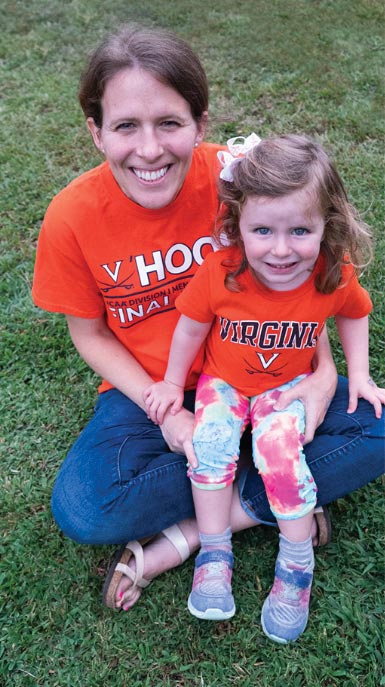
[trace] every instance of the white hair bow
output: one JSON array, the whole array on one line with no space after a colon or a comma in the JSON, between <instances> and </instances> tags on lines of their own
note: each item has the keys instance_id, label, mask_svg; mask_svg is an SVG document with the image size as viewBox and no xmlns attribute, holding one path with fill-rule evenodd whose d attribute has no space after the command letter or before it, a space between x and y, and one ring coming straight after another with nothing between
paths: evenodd
<instances>
[{"instance_id":1,"label":"white hair bow","mask_svg":"<svg viewBox=\"0 0 385 687\"><path fill-rule=\"evenodd\" d=\"M229 152L225 151L218 151L217 156L223 168L220 173L220 178L226 181L233 182L234 179L232 170L234 165L238 164L248 151L249 151L261 142L261 139L254 133L252 133L246 137L240 136L229 139L227 142Z\"/></svg>"}]
</instances>

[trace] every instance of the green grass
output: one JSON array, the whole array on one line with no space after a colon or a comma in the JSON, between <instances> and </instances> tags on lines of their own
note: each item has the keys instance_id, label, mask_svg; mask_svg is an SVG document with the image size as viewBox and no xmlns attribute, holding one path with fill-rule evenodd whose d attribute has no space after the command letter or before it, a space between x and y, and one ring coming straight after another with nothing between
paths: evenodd
<instances>
[{"instance_id":1,"label":"green grass","mask_svg":"<svg viewBox=\"0 0 385 687\"><path fill-rule=\"evenodd\" d=\"M72 349L62 318L39 311L31 304L30 289L36 240L45 209L53 195L72 178L98 161L75 97L85 54L109 28L132 19L173 29L190 41L202 57L211 83L211 124L208 139L224 142L232 134L302 131L317 136L335 157L353 201L364 214L376 237L376 259L362 279L374 299L370 342L373 377L384 385L385 315L385 243L382 220L384 193L383 4L378 0L194 0L154 0L102 2L98 0L10 0L3 3L0 42L0 69L2 81L1 122L1 340L2 390L0 408L3 430L0 446L2 460L1 483L2 534L1 553L0 684L22 687L157 687L161 685L177 687L377 687L385 684L383 643L384 627L383 487L380 480L332 505L333 544L319 553L308 629L298 644L281 648L265 639L259 625L260 608L271 583L277 534L265 527L235 537L236 570L234 588L239 612L231 622L214 624L194 620L185 609L193 561L159 578L129 614L114 614L100 605L100 589L112 549L79 546L63 538L51 518L49 502L53 481L62 458L92 411L97 380ZM345 371L341 352L333 331L333 348L340 371Z\"/></svg>"}]
</instances>

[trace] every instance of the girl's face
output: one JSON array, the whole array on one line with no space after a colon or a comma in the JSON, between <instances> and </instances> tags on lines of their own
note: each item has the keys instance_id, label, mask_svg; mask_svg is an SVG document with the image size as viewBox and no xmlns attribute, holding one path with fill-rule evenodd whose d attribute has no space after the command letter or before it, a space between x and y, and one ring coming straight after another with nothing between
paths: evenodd
<instances>
[{"instance_id":1,"label":"girl's face","mask_svg":"<svg viewBox=\"0 0 385 687\"><path fill-rule=\"evenodd\" d=\"M207 112L200 123L196 122L192 115L189 103L175 90L159 81L147 71L138 68L126 69L122 70L108 81L102 100L103 118L102 128L98 128L92 118L87 119L87 123L95 144L108 161L116 181L125 195L139 205L151 209L157 209L166 206L176 198L183 184L189 169L195 144L201 142L205 132Z\"/></svg>"},{"instance_id":2,"label":"girl's face","mask_svg":"<svg viewBox=\"0 0 385 687\"><path fill-rule=\"evenodd\" d=\"M312 271L320 251L320 246L324 233L324 219L314 201L314 194L307 187L284 196L275 198L254 196L248 197L241 210L240 225L240 232L247 260L252 270L261 282L273 290L284 291L294 289L304 283Z\"/></svg>"}]
</instances>

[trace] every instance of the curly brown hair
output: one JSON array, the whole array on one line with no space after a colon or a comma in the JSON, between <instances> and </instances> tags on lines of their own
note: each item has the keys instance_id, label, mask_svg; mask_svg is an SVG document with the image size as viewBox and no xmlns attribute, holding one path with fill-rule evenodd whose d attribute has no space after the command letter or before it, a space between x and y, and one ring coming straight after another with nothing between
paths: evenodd
<instances>
[{"instance_id":1,"label":"curly brown hair","mask_svg":"<svg viewBox=\"0 0 385 687\"><path fill-rule=\"evenodd\" d=\"M236 279L247 267L248 263L244 252L239 227L239 221L243 206L249 196L261 196L275 198L300 190L308 186L325 221L325 230L321 245L321 252L325 259L325 270L316 277L316 289L325 294L333 292L341 284L342 264L351 263L357 272L369 264L372 257L372 239L370 230L360 217L356 209L349 203L343 183L334 165L321 145L311 138L301 135L283 135L264 139L250 150L238 163L232 166L233 182L219 180L219 197L222 204L215 234L217 242L221 245L231 245L240 247L243 257L241 263L235 266L227 264L229 270L225 285L231 290L240 290Z\"/></svg>"}]
</instances>

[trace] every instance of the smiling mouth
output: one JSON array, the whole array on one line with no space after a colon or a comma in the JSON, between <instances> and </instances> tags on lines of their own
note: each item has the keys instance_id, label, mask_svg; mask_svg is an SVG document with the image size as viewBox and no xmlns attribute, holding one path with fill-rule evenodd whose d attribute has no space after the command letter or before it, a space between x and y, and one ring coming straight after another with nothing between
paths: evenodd
<instances>
[{"instance_id":1,"label":"smiling mouth","mask_svg":"<svg viewBox=\"0 0 385 687\"><path fill-rule=\"evenodd\" d=\"M137 178L145 182L154 182L158 181L164 177L172 165L170 164L156 170L145 170L139 169L132 167L131 169Z\"/></svg>"},{"instance_id":2,"label":"smiling mouth","mask_svg":"<svg viewBox=\"0 0 385 687\"><path fill-rule=\"evenodd\" d=\"M282 271L293 267L297 264L296 262L292 262L290 263L282 264L278 264L266 263L268 267L277 270L282 270Z\"/></svg>"}]
</instances>

